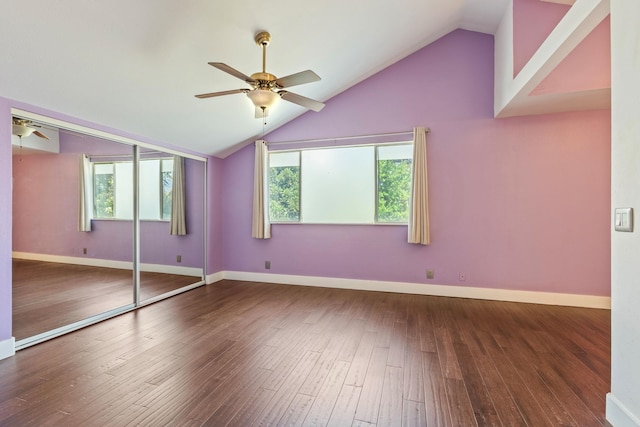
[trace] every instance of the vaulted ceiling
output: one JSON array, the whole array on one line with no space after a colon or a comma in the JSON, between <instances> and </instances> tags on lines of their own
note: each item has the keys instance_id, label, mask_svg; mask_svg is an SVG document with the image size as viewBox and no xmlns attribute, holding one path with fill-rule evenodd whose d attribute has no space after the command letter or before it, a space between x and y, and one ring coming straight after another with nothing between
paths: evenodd
<instances>
[{"instance_id":1,"label":"vaulted ceiling","mask_svg":"<svg viewBox=\"0 0 640 427\"><path fill-rule=\"evenodd\" d=\"M244 94L200 100L195 94L248 87L245 83L206 64L212 61L225 63L248 75L261 70L261 50L254 42L255 33L267 29L273 38L267 52L267 71L280 77L308 69L315 71L323 80L291 88L294 92L323 102L457 28L495 34L510 4L509 0L401 0L391 3L383 0L357 1L328 0L320 2L238 0L234 1L174 0L99 1L73 0L58 2L44 0L0 1L0 96L12 99L204 154L223 155L235 147L263 133L262 121L254 118L254 107ZM267 132L308 111L294 104L282 102L268 116Z\"/></svg>"}]
</instances>

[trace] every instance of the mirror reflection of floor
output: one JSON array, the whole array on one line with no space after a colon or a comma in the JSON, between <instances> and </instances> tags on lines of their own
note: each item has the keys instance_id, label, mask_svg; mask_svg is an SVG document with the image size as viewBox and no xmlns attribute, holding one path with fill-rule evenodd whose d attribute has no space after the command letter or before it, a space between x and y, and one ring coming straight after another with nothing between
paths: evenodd
<instances>
[{"instance_id":1,"label":"mirror reflection of floor","mask_svg":"<svg viewBox=\"0 0 640 427\"><path fill-rule=\"evenodd\" d=\"M128 270L27 260L13 259L13 336L18 340L39 334L133 302L132 271ZM141 300L151 298L200 281L198 277L157 273L141 272Z\"/></svg>"}]
</instances>

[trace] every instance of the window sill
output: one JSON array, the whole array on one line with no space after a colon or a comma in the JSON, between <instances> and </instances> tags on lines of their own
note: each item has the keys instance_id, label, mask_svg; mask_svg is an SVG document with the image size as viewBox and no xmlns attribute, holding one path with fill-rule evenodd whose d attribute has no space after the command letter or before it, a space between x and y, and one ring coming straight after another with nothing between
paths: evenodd
<instances>
[{"instance_id":1,"label":"window sill","mask_svg":"<svg viewBox=\"0 0 640 427\"><path fill-rule=\"evenodd\" d=\"M334 223L312 222L271 222L272 225L324 225L347 226L407 226L407 223Z\"/></svg>"},{"instance_id":2,"label":"window sill","mask_svg":"<svg viewBox=\"0 0 640 427\"><path fill-rule=\"evenodd\" d=\"M101 221L112 222L116 221L129 222L133 222L133 220L131 219L109 218L92 218L91 221ZM170 221L171 220L150 219L140 219L140 222L158 222L169 223Z\"/></svg>"}]
</instances>

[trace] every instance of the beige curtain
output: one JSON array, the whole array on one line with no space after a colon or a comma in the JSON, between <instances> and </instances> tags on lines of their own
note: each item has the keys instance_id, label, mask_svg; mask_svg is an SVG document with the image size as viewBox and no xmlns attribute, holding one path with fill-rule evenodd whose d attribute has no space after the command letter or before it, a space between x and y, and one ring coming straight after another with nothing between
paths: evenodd
<instances>
[{"instance_id":1,"label":"beige curtain","mask_svg":"<svg viewBox=\"0 0 640 427\"><path fill-rule=\"evenodd\" d=\"M268 200L268 181L266 177L268 169L268 149L266 141L258 140L255 144L254 184L253 201L252 234L252 238L263 239L268 239L271 237L267 206Z\"/></svg>"},{"instance_id":2,"label":"beige curtain","mask_svg":"<svg viewBox=\"0 0 640 427\"><path fill-rule=\"evenodd\" d=\"M426 131L424 127L416 127L414 130L414 141L412 171L412 189L408 227L408 242L417 244L428 245L430 241L428 202L427 156L426 145Z\"/></svg>"},{"instance_id":3,"label":"beige curtain","mask_svg":"<svg viewBox=\"0 0 640 427\"><path fill-rule=\"evenodd\" d=\"M180 156L174 156L173 163L172 196L170 227L170 235L187 235L186 222L185 184L184 158Z\"/></svg>"},{"instance_id":4,"label":"beige curtain","mask_svg":"<svg viewBox=\"0 0 640 427\"><path fill-rule=\"evenodd\" d=\"M93 198L93 186L91 164L89 157L85 154L80 156L79 169L79 215L78 230L81 232L91 232L91 226Z\"/></svg>"}]
</instances>

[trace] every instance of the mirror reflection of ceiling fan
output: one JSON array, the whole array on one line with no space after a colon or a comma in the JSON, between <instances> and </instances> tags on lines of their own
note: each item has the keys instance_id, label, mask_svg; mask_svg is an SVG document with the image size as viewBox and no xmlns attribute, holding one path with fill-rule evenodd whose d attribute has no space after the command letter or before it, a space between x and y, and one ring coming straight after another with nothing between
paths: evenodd
<instances>
[{"instance_id":1,"label":"mirror reflection of ceiling fan","mask_svg":"<svg viewBox=\"0 0 640 427\"><path fill-rule=\"evenodd\" d=\"M262 72L258 72L248 76L237 70L223 63L217 62L209 62L210 65L233 76L246 82L251 88L238 89L195 95L201 99L240 93L246 94L256 107L256 118L263 118L268 114L268 110L273 107L280 98L306 108L318 112L324 107L323 103L282 89L321 80L319 76L311 70L307 70L279 78L272 74L266 72L266 48L271 40L270 33L262 31L255 35L255 41L257 45L262 47L263 52L262 67Z\"/></svg>"},{"instance_id":2,"label":"mirror reflection of ceiling fan","mask_svg":"<svg viewBox=\"0 0 640 427\"><path fill-rule=\"evenodd\" d=\"M13 117L12 120L12 134L13 134L21 138L30 136L32 134L45 139L49 140L48 136L38 130L41 127L29 120Z\"/></svg>"}]
</instances>

